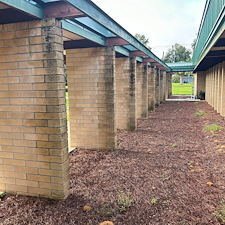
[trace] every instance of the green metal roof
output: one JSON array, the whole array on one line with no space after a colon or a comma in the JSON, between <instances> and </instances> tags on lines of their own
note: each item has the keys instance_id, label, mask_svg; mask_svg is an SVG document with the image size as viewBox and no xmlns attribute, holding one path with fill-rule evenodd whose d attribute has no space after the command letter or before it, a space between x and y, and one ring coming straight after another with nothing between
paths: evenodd
<instances>
[{"instance_id":1,"label":"green metal roof","mask_svg":"<svg viewBox=\"0 0 225 225\"><path fill-rule=\"evenodd\" d=\"M209 51L211 47L215 44L219 37L221 35L225 28L225 0L206 0L206 3L201 23L198 34L195 50L194 49L193 61L195 65L195 69L198 65L204 58Z\"/></svg>"},{"instance_id":2,"label":"green metal roof","mask_svg":"<svg viewBox=\"0 0 225 225\"><path fill-rule=\"evenodd\" d=\"M173 72L185 72L192 71L194 70L194 66L193 62L178 62L174 63L167 63L167 65L171 68Z\"/></svg>"}]
</instances>

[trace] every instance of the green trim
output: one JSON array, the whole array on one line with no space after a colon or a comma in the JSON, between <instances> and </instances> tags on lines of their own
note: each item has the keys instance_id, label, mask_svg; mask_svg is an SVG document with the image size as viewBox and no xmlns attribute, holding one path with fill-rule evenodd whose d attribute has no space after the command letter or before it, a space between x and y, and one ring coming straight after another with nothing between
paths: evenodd
<instances>
[{"instance_id":1,"label":"green trim","mask_svg":"<svg viewBox=\"0 0 225 225\"><path fill-rule=\"evenodd\" d=\"M119 46L115 46L115 51L128 57L130 56L130 51L129 51L123 47Z\"/></svg>"},{"instance_id":2,"label":"green trim","mask_svg":"<svg viewBox=\"0 0 225 225\"><path fill-rule=\"evenodd\" d=\"M26 13L39 19L44 19L44 12L43 8L39 5L38 4L36 5L30 3L30 2L23 0L0 0L0 3L3 3L9 6L17 9Z\"/></svg>"},{"instance_id":3,"label":"green trim","mask_svg":"<svg viewBox=\"0 0 225 225\"><path fill-rule=\"evenodd\" d=\"M104 39L93 34L88 31L81 28L82 27L76 26L76 25L64 20L62 20L62 28L66 30L71 32L88 39L99 44L104 46L105 45L105 41Z\"/></svg>"},{"instance_id":4,"label":"green trim","mask_svg":"<svg viewBox=\"0 0 225 225\"><path fill-rule=\"evenodd\" d=\"M218 32L211 41L208 45L204 52L203 51L200 57L199 55L199 58L197 62L196 61L195 66L194 70L196 70L198 66L201 62L206 56L210 50L218 40L220 36L221 36L225 29L225 23Z\"/></svg>"},{"instance_id":5,"label":"green trim","mask_svg":"<svg viewBox=\"0 0 225 225\"><path fill-rule=\"evenodd\" d=\"M193 60L196 65L195 70L197 67L207 54L210 50L210 49L215 43L217 41L224 30L225 7L225 0L220 0L216 1L208 0L206 4L202 19L199 31L198 36L196 47L194 53Z\"/></svg>"}]
</instances>

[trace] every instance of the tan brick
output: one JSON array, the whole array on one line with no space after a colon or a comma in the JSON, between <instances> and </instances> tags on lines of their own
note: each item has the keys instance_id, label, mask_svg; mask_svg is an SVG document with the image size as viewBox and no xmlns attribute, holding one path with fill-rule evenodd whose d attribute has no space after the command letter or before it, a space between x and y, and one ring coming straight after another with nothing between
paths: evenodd
<instances>
[{"instance_id":1,"label":"tan brick","mask_svg":"<svg viewBox=\"0 0 225 225\"><path fill-rule=\"evenodd\" d=\"M41 127L47 126L48 125L48 121L46 120L23 120L23 125L26 126Z\"/></svg>"},{"instance_id":2,"label":"tan brick","mask_svg":"<svg viewBox=\"0 0 225 225\"><path fill-rule=\"evenodd\" d=\"M8 165L12 165L13 167L13 165L18 166L25 166L25 161L12 159L8 159L4 158L4 160L3 158L4 164Z\"/></svg>"},{"instance_id":3,"label":"tan brick","mask_svg":"<svg viewBox=\"0 0 225 225\"><path fill-rule=\"evenodd\" d=\"M14 159L29 160L35 160L33 161L37 160L37 155L29 154L14 153Z\"/></svg>"},{"instance_id":4,"label":"tan brick","mask_svg":"<svg viewBox=\"0 0 225 225\"><path fill-rule=\"evenodd\" d=\"M24 139L27 140L35 140L48 141L48 135L36 134L24 134Z\"/></svg>"},{"instance_id":5,"label":"tan brick","mask_svg":"<svg viewBox=\"0 0 225 225\"><path fill-rule=\"evenodd\" d=\"M0 178L0 183L9 184L15 184L15 179L13 178L8 178L4 177L6 178Z\"/></svg>"},{"instance_id":6,"label":"tan brick","mask_svg":"<svg viewBox=\"0 0 225 225\"><path fill-rule=\"evenodd\" d=\"M16 185L6 184L6 189L7 191L13 193L11 192L19 193L20 192L27 193L27 187L21 186Z\"/></svg>"},{"instance_id":7,"label":"tan brick","mask_svg":"<svg viewBox=\"0 0 225 225\"><path fill-rule=\"evenodd\" d=\"M14 172L5 172L5 176L9 178L15 178L22 179L26 179L26 174L22 173Z\"/></svg>"},{"instance_id":8,"label":"tan brick","mask_svg":"<svg viewBox=\"0 0 225 225\"><path fill-rule=\"evenodd\" d=\"M42 155L38 155L38 161L51 162L57 162L55 163L59 162L58 163L62 161L62 158L58 156L50 156Z\"/></svg>"},{"instance_id":9,"label":"tan brick","mask_svg":"<svg viewBox=\"0 0 225 225\"><path fill-rule=\"evenodd\" d=\"M0 153L2 158L13 158L13 153L9 152L2 152Z\"/></svg>"},{"instance_id":10,"label":"tan brick","mask_svg":"<svg viewBox=\"0 0 225 225\"><path fill-rule=\"evenodd\" d=\"M17 185L21 186L34 187L38 187L39 186L37 181L33 181L27 180L17 179L16 182Z\"/></svg>"},{"instance_id":11,"label":"tan brick","mask_svg":"<svg viewBox=\"0 0 225 225\"><path fill-rule=\"evenodd\" d=\"M31 193L35 195L39 195L44 197L48 197L51 196L51 190L38 188L28 187L28 193Z\"/></svg>"},{"instance_id":12,"label":"tan brick","mask_svg":"<svg viewBox=\"0 0 225 225\"><path fill-rule=\"evenodd\" d=\"M48 169L50 166L48 162L43 162L45 161L41 162L29 161L26 161L26 166L30 167L39 168ZM46 175L48 174L41 173L40 174ZM39 170L40 172L40 169Z\"/></svg>"},{"instance_id":13,"label":"tan brick","mask_svg":"<svg viewBox=\"0 0 225 225\"><path fill-rule=\"evenodd\" d=\"M64 173L62 171L58 170L51 170L43 169L39 169L38 171L40 175L52 176L57 177L63 177L64 175Z\"/></svg>"},{"instance_id":14,"label":"tan brick","mask_svg":"<svg viewBox=\"0 0 225 225\"><path fill-rule=\"evenodd\" d=\"M19 173L23 173L23 174L27 173L32 174L37 174L38 173L38 169L36 168L27 167L15 166L14 169L15 172Z\"/></svg>"},{"instance_id":15,"label":"tan brick","mask_svg":"<svg viewBox=\"0 0 225 225\"><path fill-rule=\"evenodd\" d=\"M11 193L33 195L58 198L65 198L68 194L68 181L62 177L68 174L68 166L66 171L62 171L64 167L64 161L68 159L67 150L66 118L64 68L63 45L61 23L53 19L49 20L36 21L5 25L1 25L0 48L4 48L0 56L0 145L0 174L1 178L0 183L0 189ZM57 177L60 173L62 185L57 185L61 182L53 182L46 173L53 174ZM50 163L57 163L61 165L61 169L57 168L57 170L50 168ZM49 44L46 35L51 35L51 49L48 48ZM49 26L47 31L44 26Z\"/></svg>"},{"instance_id":16,"label":"tan brick","mask_svg":"<svg viewBox=\"0 0 225 225\"><path fill-rule=\"evenodd\" d=\"M39 175L31 174L27 174L27 179L32 181L45 182L50 182L50 177L48 176Z\"/></svg>"}]
</instances>

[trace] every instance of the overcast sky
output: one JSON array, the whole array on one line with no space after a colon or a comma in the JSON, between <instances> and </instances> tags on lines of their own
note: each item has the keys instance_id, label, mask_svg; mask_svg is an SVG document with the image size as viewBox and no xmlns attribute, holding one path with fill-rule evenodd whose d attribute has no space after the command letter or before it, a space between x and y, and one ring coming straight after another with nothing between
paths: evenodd
<instances>
[{"instance_id":1,"label":"overcast sky","mask_svg":"<svg viewBox=\"0 0 225 225\"><path fill-rule=\"evenodd\" d=\"M149 40L149 46L152 47L152 52L156 54L160 58L162 58L163 52L166 52L168 48L171 48L173 44L177 43L181 44L190 49L192 41L196 38L200 24L206 0L91 0L111 17L133 35L137 33L144 34Z\"/></svg>"}]
</instances>

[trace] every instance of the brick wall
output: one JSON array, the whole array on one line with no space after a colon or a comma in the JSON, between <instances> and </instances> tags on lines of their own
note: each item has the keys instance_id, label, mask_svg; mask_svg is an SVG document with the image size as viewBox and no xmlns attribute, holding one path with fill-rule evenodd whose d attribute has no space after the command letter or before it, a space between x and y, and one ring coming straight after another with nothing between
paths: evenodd
<instances>
[{"instance_id":1,"label":"brick wall","mask_svg":"<svg viewBox=\"0 0 225 225\"><path fill-rule=\"evenodd\" d=\"M136 109L137 114L137 118L146 118L148 115L148 73L148 67L146 63L137 63L137 75L136 90L137 98L136 96L137 104L137 111Z\"/></svg>"},{"instance_id":2,"label":"brick wall","mask_svg":"<svg viewBox=\"0 0 225 225\"><path fill-rule=\"evenodd\" d=\"M136 86L137 102L137 107L136 112L137 114L137 118L141 118L142 116L142 91L143 79L144 67L142 63L137 63L137 79Z\"/></svg>"},{"instance_id":3,"label":"brick wall","mask_svg":"<svg viewBox=\"0 0 225 225\"><path fill-rule=\"evenodd\" d=\"M65 87L63 65L63 46L61 24L55 20L37 21L0 25L0 165L0 191L5 191L9 193L43 196L53 198L65 198L68 194L68 166L66 116L65 107Z\"/></svg>"},{"instance_id":4,"label":"brick wall","mask_svg":"<svg viewBox=\"0 0 225 225\"><path fill-rule=\"evenodd\" d=\"M199 96L199 92L201 91L205 92L205 82L206 76L205 72L197 72L199 73L195 74L195 94L198 98ZM214 70L212 69L213 71L211 71L213 74L214 75ZM214 79L213 80L214 82Z\"/></svg>"},{"instance_id":5,"label":"brick wall","mask_svg":"<svg viewBox=\"0 0 225 225\"><path fill-rule=\"evenodd\" d=\"M115 119L115 106L114 102L115 96L114 78L115 64L115 52L113 48L109 47L110 48L95 48L73 49L66 50L67 62L67 72L69 96L70 124L71 146L73 147L96 148L101 149L114 148L116 144Z\"/></svg>"},{"instance_id":6,"label":"brick wall","mask_svg":"<svg viewBox=\"0 0 225 225\"><path fill-rule=\"evenodd\" d=\"M164 75L163 71L159 70L159 84L160 82L159 95L159 97L160 95L159 100L161 104L163 102L164 90Z\"/></svg>"},{"instance_id":7,"label":"brick wall","mask_svg":"<svg viewBox=\"0 0 225 225\"><path fill-rule=\"evenodd\" d=\"M136 116L137 118L136 110L137 108L136 103L137 105L136 96L136 59L134 58L116 58L116 113L116 123L117 129L123 129L132 130L136 129Z\"/></svg>"},{"instance_id":8,"label":"brick wall","mask_svg":"<svg viewBox=\"0 0 225 225\"><path fill-rule=\"evenodd\" d=\"M155 86L155 106L157 107L160 103L160 77L159 70L157 69L155 69L155 81L156 79Z\"/></svg>"},{"instance_id":9,"label":"brick wall","mask_svg":"<svg viewBox=\"0 0 225 225\"><path fill-rule=\"evenodd\" d=\"M225 116L225 62L223 62L211 68L205 72L201 72L196 74L197 83L197 87L196 92L201 90L205 91L206 97L206 101L219 113L223 116ZM205 88L204 86L205 83Z\"/></svg>"},{"instance_id":10,"label":"brick wall","mask_svg":"<svg viewBox=\"0 0 225 225\"><path fill-rule=\"evenodd\" d=\"M156 70L153 68L149 68L149 74L148 72L149 76L148 89L148 108L150 111L154 110L155 106L156 96Z\"/></svg>"}]
</instances>

